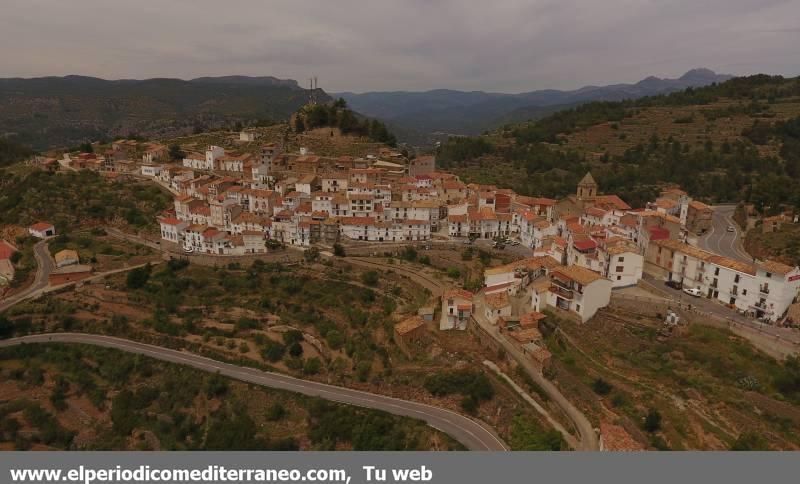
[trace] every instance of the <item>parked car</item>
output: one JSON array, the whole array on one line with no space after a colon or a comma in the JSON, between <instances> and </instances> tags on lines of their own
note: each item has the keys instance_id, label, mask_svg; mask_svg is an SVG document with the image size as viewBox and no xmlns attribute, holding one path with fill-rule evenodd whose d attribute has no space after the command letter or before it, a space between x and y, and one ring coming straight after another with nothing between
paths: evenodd
<instances>
[{"instance_id":1,"label":"parked car","mask_svg":"<svg viewBox=\"0 0 800 484\"><path fill-rule=\"evenodd\" d=\"M727 228L727 232L735 232L735 227L733 225L729 225Z\"/></svg>"},{"instance_id":2,"label":"parked car","mask_svg":"<svg viewBox=\"0 0 800 484\"><path fill-rule=\"evenodd\" d=\"M702 294L701 290L698 288L686 288L682 291L694 297L700 297Z\"/></svg>"},{"instance_id":3,"label":"parked car","mask_svg":"<svg viewBox=\"0 0 800 484\"><path fill-rule=\"evenodd\" d=\"M511 242L511 245L516 246L520 245L520 242L516 240Z\"/></svg>"},{"instance_id":4,"label":"parked car","mask_svg":"<svg viewBox=\"0 0 800 484\"><path fill-rule=\"evenodd\" d=\"M678 281L671 280L665 282L665 285L669 287L674 289L681 290L682 288L682 283Z\"/></svg>"}]
</instances>

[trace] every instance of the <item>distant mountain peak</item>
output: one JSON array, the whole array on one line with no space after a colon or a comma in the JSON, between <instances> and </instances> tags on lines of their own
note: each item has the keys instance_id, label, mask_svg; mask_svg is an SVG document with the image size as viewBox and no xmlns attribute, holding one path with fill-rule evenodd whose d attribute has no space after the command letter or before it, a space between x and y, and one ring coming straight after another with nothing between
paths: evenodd
<instances>
[{"instance_id":1,"label":"distant mountain peak","mask_svg":"<svg viewBox=\"0 0 800 484\"><path fill-rule=\"evenodd\" d=\"M692 81L696 80L700 81L711 80L715 80L719 78L727 78L732 77L727 75L719 74L712 70L707 68L696 68L688 71L682 76L678 79L685 81Z\"/></svg>"}]
</instances>

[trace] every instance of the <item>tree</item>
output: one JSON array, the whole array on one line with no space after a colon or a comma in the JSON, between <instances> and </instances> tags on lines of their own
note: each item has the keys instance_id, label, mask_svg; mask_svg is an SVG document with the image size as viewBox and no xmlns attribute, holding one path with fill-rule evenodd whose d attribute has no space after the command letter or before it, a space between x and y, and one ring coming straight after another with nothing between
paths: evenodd
<instances>
[{"instance_id":1,"label":"tree","mask_svg":"<svg viewBox=\"0 0 800 484\"><path fill-rule=\"evenodd\" d=\"M289 355L296 358L299 357L303 354L303 349L302 345L298 342L293 342L289 347Z\"/></svg>"},{"instance_id":2,"label":"tree","mask_svg":"<svg viewBox=\"0 0 800 484\"><path fill-rule=\"evenodd\" d=\"M338 350L343 346L344 342L344 338L342 334L337 330L331 330L327 332L325 337L328 345L331 349Z\"/></svg>"},{"instance_id":3,"label":"tree","mask_svg":"<svg viewBox=\"0 0 800 484\"><path fill-rule=\"evenodd\" d=\"M314 247L311 247L306 250L303 253L304 260L309 263L312 263L318 261L320 256L320 252L318 248Z\"/></svg>"},{"instance_id":4,"label":"tree","mask_svg":"<svg viewBox=\"0 0 800 484\"><path fill-rule=\"evenodd\" d=\"M372 286L373 287L378 285L380 279L377 271L371 270L362 274L361 278L363 283L368 286Z\"/></svg>"},{"instance_id":5,"label":"tree","mask_svg":"<svg viewBox=\"0 0 800 484\"><path fill-rule=\"evenodd\" d=\"M314 375L320 372L321 368L322 368L322 364L319 358L315 357L306 360L303 368L303 372L308 375Z\"/></svg>"},{"instance_id":6,"label":"tree","mask_svg":"<svg viewBox=\"0 0 800 484\"><path fill-rule=\"evenodd\" d=\"M297 133L301 133L305 131L305 125L304 121L300 115L299 114L295 116L294 125L295 130Z\"/></svg>"},{"instance_id":7,"label":"tree","mask_svg":"<svg viewBox=\"0 0 800 484\"><path fill-rule=\"evenodd\" d=\"M86 153L93 153L94 149L91 143L85 142L87 143L82 143L79 147L79 151Z\"/></svg>"},{"instance_id":8,"label":"tree","mask_svg":"<svg viewBox=\"0 0 800 484\"><path fill-rule=\"evenodd\" d=\"M277 402L268 407L266 414L267 421L277 421L281 420L286 416L287 412L284 406L281 403Z\"/></svg>"},{"instance_id":9,"label":"tree","mask_svg":"<svg viewBox=\"0 0 800 484\"><path fill-rule=\"evenodd\" d=\"M13 335L14 329L12 324L10 320L3 316L0 316L0 339L5 339L10 337Z\"/></svg>"},{"instance_id":10,"label":"tree","mask_svg":"<svg viewBox=\"0 0 800 484\"><path fill-rule=\"evenodd\" d=\"M661 429L661 425L662 417L660 413L657 409L651 408L648 412L645 418L644 423L644 429L649 432L653 433Z\"/></svg>"},{"instance_id":11,"label":"tree","mask_svg":"<svg viewBox=\"0 0 800 484\"><path fill-rule=\"evenodd\" d=\"M185 152L181 149L180 145L176 144L172 144L169 148L169 153L170 159L174 161L181 160L186 156Z\"/></svg>"},{"instance_id":12,"label":"tree","mask_svg":"<svg viewBox=\"0 0 800 484\"><path fill-rule=\"evenodd\" d=\"M592 386L593 390L599 395L603 396L608 395L613 388L614 387L602 378L597 378L594 382Z\"/></svg>"},{"instance_id":13,"label":"tree","mask_svg":"<svg viewBox=\"0 0 800 484\"><path fill-rule=\"evenodd\" d=\"M139 289L144 287L147 283L150 277L151 271L151 267L149 263L142 267L131 270L128 274L126 280L126 284L129 289Z\"/></svg>"},{"instance_id":14,"label":"tree","mask_svg":"<svg viewBox=\"0 0 800 484\"><path fill-rule=\"evenodd\" d=\"M334 255L338 257L342 257L346 256L344 247L340 244L336 242L333 246L334 251Z\"/></svg>"},{"instance_id":15,"label":"tree","mask_svg":"<svg viewBox=\"0 0 800 484\"><path fill-rule=\"evenodd\" d=\"M285 354L286 348L284 345L278 342L268 339L264 345L263 354L266 359L271 362L277 362L281 360Z\"/></svg>"}]
</instances>

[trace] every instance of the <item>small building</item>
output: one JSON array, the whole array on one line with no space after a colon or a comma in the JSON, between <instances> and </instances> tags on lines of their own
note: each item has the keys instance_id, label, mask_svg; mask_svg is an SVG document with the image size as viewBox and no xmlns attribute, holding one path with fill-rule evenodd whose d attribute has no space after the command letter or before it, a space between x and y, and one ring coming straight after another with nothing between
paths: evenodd
<instances>
[{"instance_id":1,"label":"small building","mask_svg":"<svg viewBox=\"0 0 800 484\"><path fill-rule=\"evenodd\" d=\"M163 168L161 165L145 164L141 166L141 175L153 178L159 177Z\"/></svg>"},{"instance_id":2,"label":"small building","mask_svg":"<svg viewBox=\"0 0 800 484\"><path fill-rule=\"evenodd\" d=\"M713 208L703 203L696 200L689 202L687 209L686 228L690 231L697 234L702 234L711 228L713 224Z\"/></svg>"},{"instance_id":3,"label":"small building","mask_svg":"<svg viewBox=\"0 0 800 484\"><path fill-rule=\"evenodd\" d=\"M161 238L176 243L178 243L183 240L185 231L189 225L188 222L183 221L173 217L166 217L159 219L161 234Z\"/></svg>"},{"instance_id":4,"label":"small building","mask_svg":"<svg viewBox=\"0 0 800 484\"><path fill-rule=\"evenodd\" d=\"M453 329L466 330L468 322L474 311L474 306L473 302L474 296L471 292L461 289L452 289L445 292L442 297L442 311L440 323L440 330L449 330Z\"/></svg>"},{"instance_id":5,"label":"small building","mask_svg":"<svg viewBox=\"0 0 800 484\"><path fill-rule=\"evenodd\" d=\"M404 320L394 325L394 340L403 353L410 358L411 355L411 345L419 342L425 339L425 322L421 316L415 315Z\"/></svg>"},{"instance_id":6,"label":"small building","mask_svg":"<svg viewBox=\"0 0 800 484\"><path fill-rule=\"evenodd\" d=\"M59 268L80 263L79 262L79 256L77 251L70 249L65 249L58 252L54 255L55 265Z\"/></svg>"},{"instance_id":7,"label":"small building","mask_svg":"<svg viewBox=\"0 0 800 484\"><path fill-rule=\"evenodd\" d=\"M499 318L503 317L503 318L511 316L512 310L511 303L507 292L506 291L485 295L485 301L486 305L485 310L485 317L493 324L497 324Z\"/></svg>"},{"instance_id":8,"label":"small building","mask_svg":"<svg viewBox=\"0 0 800 484\"><path fill-rule=\"evenodd\" d=\"M92 267L89 265L71 265L59 268L50 273L49 278L49 284L52 286L56 286L79 281L87 278L92 275Z\"/></svg>"},{"instance_id":9,"label":"small building","mask_svg":"<svg viewBox=\"0 0 800 484\"><path fill-rule=\"evenodd\" d=\"M418 310L418 315L423 318L424 321L429 322L433 321L434 316L435 312L435 308L433 307L423 307Z\"/></svg>"},{"instance_id":10,"label":"small building","mask_svg":"<svg viewBox=\"0 0 800 484\"><path fill-rule=\"evenodd\" d=\"M612 286L612 282L599 274L583 267L578 266L559 267L550 273L550 280L551 284L548 294L548 305L577 314L582 322L586 322L601 308L605 307L609 304Z\"/></svg>"},{"instance_id":11,"label":"small building","mask_svg":"<svg viewBox=\"0 0 800 484\"><path fill-rule=\"evenodd\" d=\"M251 142L255 141L258 137L258 133L254 131L248 130L244 130L240 132L239 141L244 142Z\"/></svg>"},{"instance_id":12,"label":"small building","mask_svg":"<svg viewBox=\"0 0 800 484\"><path fill-rule=\"evenodd\" d=\"M35 237L42 239L48 238L56 235L56 231L54 226L47 222L39 222L30 226L28 229L29 234Z\"/></svg>"}]
</instances>

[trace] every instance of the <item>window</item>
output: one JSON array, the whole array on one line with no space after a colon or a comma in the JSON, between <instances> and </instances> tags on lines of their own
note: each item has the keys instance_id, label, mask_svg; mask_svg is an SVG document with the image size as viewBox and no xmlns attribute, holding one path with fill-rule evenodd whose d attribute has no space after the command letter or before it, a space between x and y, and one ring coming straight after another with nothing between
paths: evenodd
<instances>
[{"instance_id":1,"label":"window","mask_svg":"<svg viewBox=\"0 0 800 484\"><path fill-rule=\"evenodd\" d=\"M623 263L624 261L624 257L619 257L618 260L619 263Z\"/></svg>"},{"instance_id":2,"label":"window","mask_svg":"<svg viewBox=\"0 0 800 484\"><path fill-rule=\"evenodd\" d=\"M735 283L739 283L740 279L740 275L738 273L735 277L734 281Z\"/></svg>"},{"instance_id":3,"label":"window","mask_svg":"<svg viewBox=\"0 0 800 484\"><path fill-rule=\"evenodd\" d=\"M624 271L624 267L622 266L617 266L616 268L616 272L622 272Z\"/></svg>"},{"instance_id":4,"label":"window","mask_svg":"<svg viewBox=\"0 0 800 484\"><path fill-rule=\"evenodd\" d=\"M621 276L618 275L616 279L616 280L620 281L618 280L621 280Z\"/></svg>"},{"instance_id":5,"label":"window","mask_svg":"<svg viewBox=\"0 0 800 484\"><path fill-rule=\"evenodd\" d=\"M580 312L581 310L580 304L577 304L576 307L576 312Z\"/></svg>"},{"instance_id":6,"label":"window","mask_svg":"<svg viewBox=\"0 0 800 484\"><path fill-rule=\"evenodd\" d=\"M718 267L716 268L715 269L714 275L718 276L720 271L720 270Z\"/></svg>"},{"instance_id":7,"label":"window","mask_svg":"<svg viewBox=\"0 0 800 484\"><path fill-rule=\"evenodd\" d=\"M767 272L766 275L767 278L771 278L772 274L769 272Z\"/></svg>"}]
</instances>

